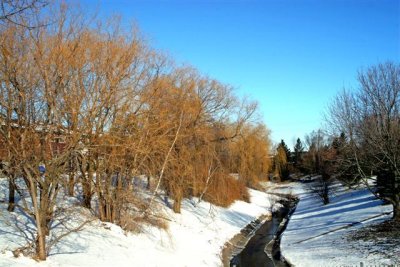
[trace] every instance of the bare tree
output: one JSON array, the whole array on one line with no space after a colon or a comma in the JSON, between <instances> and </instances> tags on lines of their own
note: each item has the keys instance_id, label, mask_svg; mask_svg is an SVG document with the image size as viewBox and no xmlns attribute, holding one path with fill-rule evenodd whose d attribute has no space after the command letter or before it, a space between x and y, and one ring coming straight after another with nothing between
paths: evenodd
<instances>
[{"instance_id":1,"label":"bare tree","mask_svg":"<svg viewBox=\"0 0 400 267\"><path fill-rule=\"evenodd\" d=\"M315 175L316 176L313 181L309 185L310 190L325 205L330 203L330 196L335 193L332 187L335 180L336 173L337 147L327 137L324 131L318 130L319 131L314 131L309 134L305 138L308 150L304 155L302 162L302 168L307 171L310 176Z\"/></svg>"},{"instance_id":2,"label":"bare tree","mask_svg":"<svg viewBox=\"0 0 400 267\"><path fill-rule=\"evenodd\" d=\"M344 91L338 96L329 109L328 121L332 130L337 136L341 133L345 134L348 139L346 144L349 148L341 163L349 168L356 168L358 174L369 187L368 180L377 177L378 190L373 190L380 197L390 202L393 206L393 219L400 220L400 173L399 169L400 149L400 66L392 62L382 63L360 72L358 76L359 88L353 92Z\"/></svg>"},{"instance_id":3,"label":"bare tree","mask_svg":"<svg viewBox=\"0 0 400 267\"><path fill-rule=\"evenodd\" d=\"M19 26L32 29L44 25L43 23L39 22L39 16L42 9L49 5L50 1L48 0L0 0L0 22L10 23Z\"/></svg>"}]
</instances>

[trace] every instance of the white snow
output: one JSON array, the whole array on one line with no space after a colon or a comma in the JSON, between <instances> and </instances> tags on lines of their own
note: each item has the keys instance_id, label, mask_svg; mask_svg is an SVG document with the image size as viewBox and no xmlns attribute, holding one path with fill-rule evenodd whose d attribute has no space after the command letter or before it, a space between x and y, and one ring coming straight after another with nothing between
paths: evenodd
<instances>
[{"instance_id":1,"label":"white snow","mask_svg":"<svg viewBox=\"0 0 400 267\"><path fill-rule=\"evenodd\" d=\"M264 184L273 195L250 189L251 203L237 201L228 208L217 207L206 202L194 205L199 199L184 199L181 214L175 214L157 197L157 204L168 220L169 228L164 230L149 226L145 226L140 234L127 233L114 224L103 223L96 219L81 230L66 237L51 249L48 259L44 262L37 262L27 257L21 256L16 259L11 251L26 244L25 237L15 229L16 221L20 228L24 228L28 238L33 238L34 228L32 222L18 209L13 213L7 212L7 181L0 178L0 266L29 266L37 267L60 266L166 266L221 266L220 255L223 245L250 222L263 214L269 214L274 208L273 202L280 197L276 193L294 193L300 197L300 201L282 237L281 245L283 256L297 266L359 266L362 261L365 266L390 264L394 262L389 258L382 258L382 254L373 254L357 249L358 244L348 240L347 235L355 229L388 219L391 215L377 216L391 211L391 205L382 205L367 189L347 190L337 184L337 193L325 207L300 184L296 183L279 184L269 183ZM62 197L62 204L74 207L73 222L77 224L85 218L90 217L90 213L77 206L75 198ZM356 224L351 227L340 229L351 224Z\"/></svg>"},{"instance_id":2,"label":"white snow","mask_svg":"<svg viewBox=\"0 0 400 267\"><path fill-rule=\"evenodd\" d=\"M334 184L335 192L335 196L331 198L331 203L324 206L321 201L309 192L306 185L299 184L296 190L300 200L295 211L290 220L281 240L281 248L283 256L290 262L298 266L360 266L361 262L364 266L383 266L389 264L394 264L393 258L382 258L382 253L370 254L368 250L360 248L360 244L348 238L348 235L354 231L364 226L381 222L390 218L392 209L391 205L383 205L382 201L376 199L368 189L362 188L355 190L346 189L339 184ZM351 227L345 227L351 225Z\"/></svg>"},{"instance_id":3,"label":"white snow","mask_svg":"<svg viewBox=\"0 0 400 267\"><path fill-rule=\"evenodd\" d=\"M15 222L17 217L27 228L33 228L32 222L23 217L18 208L13 214L7 213L6 194L6 179L0 179L1 190L0 195L0 224L0 266L37 266L41 267L54 266L203 266L221 266L220 254L224 244L250 222L261 215L270 213L271 201L278 197L250 189L251 203L237 201L228 208L217 207L206 202L202 202L195 206L197 199L183 201L181 214L176 214L170 209L163 205L165 216L171 220L167 231L149 226L145 227L143 233L138 234L126 233L118 226L96 220L86 226L82 231L71 234L63 239L50 251L50 255L45 262L37 262L29 258L22 256L15 258L11 251L20 246L25 245L25 238L9 222ZM159 201L160 206L163 201Z\"/></svg>"}]
</instances>

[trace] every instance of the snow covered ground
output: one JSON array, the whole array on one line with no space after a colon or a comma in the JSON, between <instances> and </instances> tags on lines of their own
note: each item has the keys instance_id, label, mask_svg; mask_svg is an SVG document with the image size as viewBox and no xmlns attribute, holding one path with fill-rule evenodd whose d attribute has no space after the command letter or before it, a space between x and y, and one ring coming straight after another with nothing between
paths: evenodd
<instances>
[{"instance_id":1,"label":"snow covered ground","mask_svg":"<svg viewBox=\"0 0 400 267\"><path fill-rule=\"evenodd\" d=\"M361 243L357 240L349 238L354 232L366 226L370 226L388 219L392 216L386 213L393 211L391 205L383 205L382 201L378 200L365 188L354 190L346 189L337 183L335 186L336 194L331 200L331 204L324 206L320 200L316 198L308 192L306 184L299 184L292 189L294 190L300 198L296 211L292 216L286 229L282 236L281 245L282 254L287 260L297 266L360 266L361 262L364 266L384 266L392 264L396 264L397 257L400 257L400 246L389 248L392 252L389 256L385 256L381 253L371 253L371 248L376 249L374 242Z\"/></svg>"},{"instance_id":2,"label":"snow covered ground","mask_svg":"<svg viewBox=\"0 0 400 267\"><path fill-rule=\"evenodd\" d=\"M175 214L160 201L164 210L165 216L169 218L169 227L167 231L149 226L145 227L143 233L137 234L126 233L119 227L112 224L106 224L96 220L87 225L81 232L73 233L61 240L59 244L52 249L47 260L39 263L29 258L21 256L16 259L12 253L14 249L25 244L25 238L15 227L16 221L21 220L25 229L32 229L32 222L25 219L18 209L14 214L8 214L6 200L7 192L6 179L0 179L0 266L36 266L40 267L55 266L179 266L221 266L220 254L223 245L251 221L263 214L269 213L272 201L278 197L250 189L251 203L237 201L227 209L214 206L202 201L199 205L193 205L198 199L184 200L181 214ZM70 197L67 202L75 202Z\"/></svg>"},{"instance_id":3,"label":"snow covered ground","mask_svg":"<svg viewBox=\"0 0 400 267\"><path fill-rule=\"evenodd\" d=\"M6 211L7 182L0 178L0 266L35 266L39 267L58 266L221 266L220 254L224 244L250 222L263 214L268 214L278 196L273 194L280 193L285 194L292 193L300 196L300 201L282 237L281 246L284 257L297 266L360 266L361 261L365 266L395 264L392 254L384 258L381 253L370 253L369 247L373 247L374 243L361 243L348 237L356 230L391 218L386 213L391 211L391 205L382 205L381 201L375 199L367 189L349 190L337 185L335 196L329 205L323 206L320 201L308 193L306 185L295 183L280 184L264 183L264 185L271 194L250 190L251 203L237 201L228 208L220 208L205 202L195 205L198 199L184 200L181 214L175 214L158 198L158 204L169 224L168 231L145 225L141 234L126 233L119 226L95 220L78 232L70 234L53 247L47 260L40 263L23 256L15 258L12 252L15 248L25 245L26 240L33 231L33 224L17 209L12 215ZM90 216L88 212L83 212L76 206L75 220L79 221ZM62 202L71 206L79 200L65 197ZM16 226L26 229L27 238L17 230ZM392 252L400 254L400 245L397 250L392 248Z\"/></svg>"}]
</instances>

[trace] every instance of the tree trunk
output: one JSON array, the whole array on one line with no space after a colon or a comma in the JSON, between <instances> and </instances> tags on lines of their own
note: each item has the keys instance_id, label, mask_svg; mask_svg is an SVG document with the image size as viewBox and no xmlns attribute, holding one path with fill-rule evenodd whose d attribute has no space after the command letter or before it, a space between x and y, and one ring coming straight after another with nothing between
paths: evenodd
<instances>
[{"instance_id":1,"label":"tree trunk","mask_svg":"<svg viewBox=\"0 0 400 267\"><path fill-rule=\"evenodd\" d=\"M15 186L14 181L12 177L10 177L9 180L9 204L7 209L9 212L13 212L15 208Z\"/></svg>"},{"instance_id":2,"label":"tree trunk","mask_svg":"<svg viewBox=\"0 0 400 267\"><path fill-rule=\"evenodd\" d=\"M45 230L41 225L40 222L38 225L37 223L37 227L36 246L36 255L38 258L38 259L43 261L46 260L46 248L45 237L46 235L44 234Z\"/></svg>"},{"instance_id":3,"label":"tree trunk","mask_svg":"<svg viewBox=\"0 0 400 267\"><path fill-rule=\"evenodd\" d=\"M91 209L91 198L92 194L91 185L92 174L91 169L91 164L90 160L89 162L84 158L83 158L79 165L79 167L81 174L81 181L83 192L83 201L82 205L86 208Z\"/></svg>"},{"instance_id":4,"label":"tree trunk","mask_svg":"<svg viewBox=\"0 0 400 267\"><path fill-rule=\"evenodd\" d=\"M68 185L68 195L72 197L74 196L74 192L75 178L75 174L74 172L70 172L69 176Z\"/></svg>"},{"instance_id":5,"label":"tree trunk","mask_svg":"<svg viewBox=\"0 0 400 267\"><path fill-rule=\"evenodd\" d=\"M400 197L398 196L397 195L395 201L392 202L393 208L393 220L395 220L399 222L400 222Z\"/></svg>"},{"instance_id":6,"label":"tree trunk","mask_svg":"<svg viewBox=\"0 0 400 267\"><path fill-rule=\"evenodd\" d=\"M328 182L324 180L323 183L323 199L324 205L326 205L330 203L329 194L329 184ZM330 178L323 177L323 179L328 179Z\"/></svg>"},{"instance_id":7,"label":"tree trunk","mask_svg":"<svg viewBox=\"0 0 400 267\"><path fill-rule=\"evenodd\" d=\"M43 224L43 216L45 216L45 214L41 208L37 196L37 188L38 188L37 184L29 173L28 169L24 166L24 170L27 175L26 176L29 182L30 191L32 202L34 213L35 220L37 231L35 246L36 250L36 255L39 260L46 260L46 242L45 237L46 237L45 233L46 231Z\"/></svg>"},{"instance_id":8,"label":"tree trunk","mask_svg":"<svg viewBox=\"0 0 400 267\"><path fill-rule=\"evenodd\" d=\"M106 207L106 221L114 223L113 222L112 214L113 212L113 207L112 203L109 202L111 201L108 201Z\"/></svg>"},{"instance_id":9,"label":"tree trunk","mask_svg":"<svg viewBox=\"0 0 400 267\"><path fill-rule=\"evenodd\" d=\"M182 198L180 193L178 193L174 198L173 211L176 213L181 213L181 206Z\"/></svg>"},{"instance_id":10,"label":"tree trunk","mask_svg":"<svg viewBox=\"0 0 400 267\"><path fill-rule=\"evenodd\" d=\"M83 206L86 208L91 209L92 188L91 186L92 174L91 170L89 170L87 176L84 173L83 175L84 179L82 183L83 187Z\"/></svg>"},{"instance_id":11,"label":"tree trunk","mask_svg":"<svg viewBox=\"0 0 400 267\"><path fill-rule=\"evenodd\" d=\"M150 190L151 186L151 184L150 175L147 175L147 182L146 189L149 190Z\"/></svg>"},{"instance_id":12,"label":"tree trunk","mask_svg":"<svg viewBox=\"0 0 400 267\"><path fill-rule=\"evenodd\" d=\"M119 224L121 215L121 211L123 202L122 200L124 192L124 188L123 181L122 182L123 177L118 173L117 174L117 187L115 191L113 193L113 202L112 217L112 221L115 223Z\"/></svg>"},{"instance_id":13,"label":"tree trunk","mask_svg":"<svg viewBox=\"0 0 400 267\"><path fill-rule=\"evenodd\" d=\"M323 199L323 204L326 205L330 203L329 196L325 193L324 192Z\"/></svg>"},{"instance_id":14,"label":"tree trunk","mask_svg":"<svg viewBox=\"0 0 400 267\"><path fill-rule=\"evenodd\" d=\"M107 221L106 218L106 202L102 194L98 194L98 203L99 219L102 221Z\"/></svg>"}]
</instances>

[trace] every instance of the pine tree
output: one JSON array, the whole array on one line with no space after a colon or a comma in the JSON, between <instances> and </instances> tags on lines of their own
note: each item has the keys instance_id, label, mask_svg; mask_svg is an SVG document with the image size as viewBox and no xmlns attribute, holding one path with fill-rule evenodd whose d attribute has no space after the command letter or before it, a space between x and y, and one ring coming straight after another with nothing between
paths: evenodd
<instances>
[{"instance_id":1,"label":"pine tree","mask_svg":"<svg viewBox=\"0 0 400 267\"><path fill-rule=\"evenodd\" d=\"M301 164L302 158L302 154L304 150L304 148L303 144L300 139L301 138L298 138L294 147L294 153L293 162L295 167L297 167Z\"/></svg>"}]
</instances>

